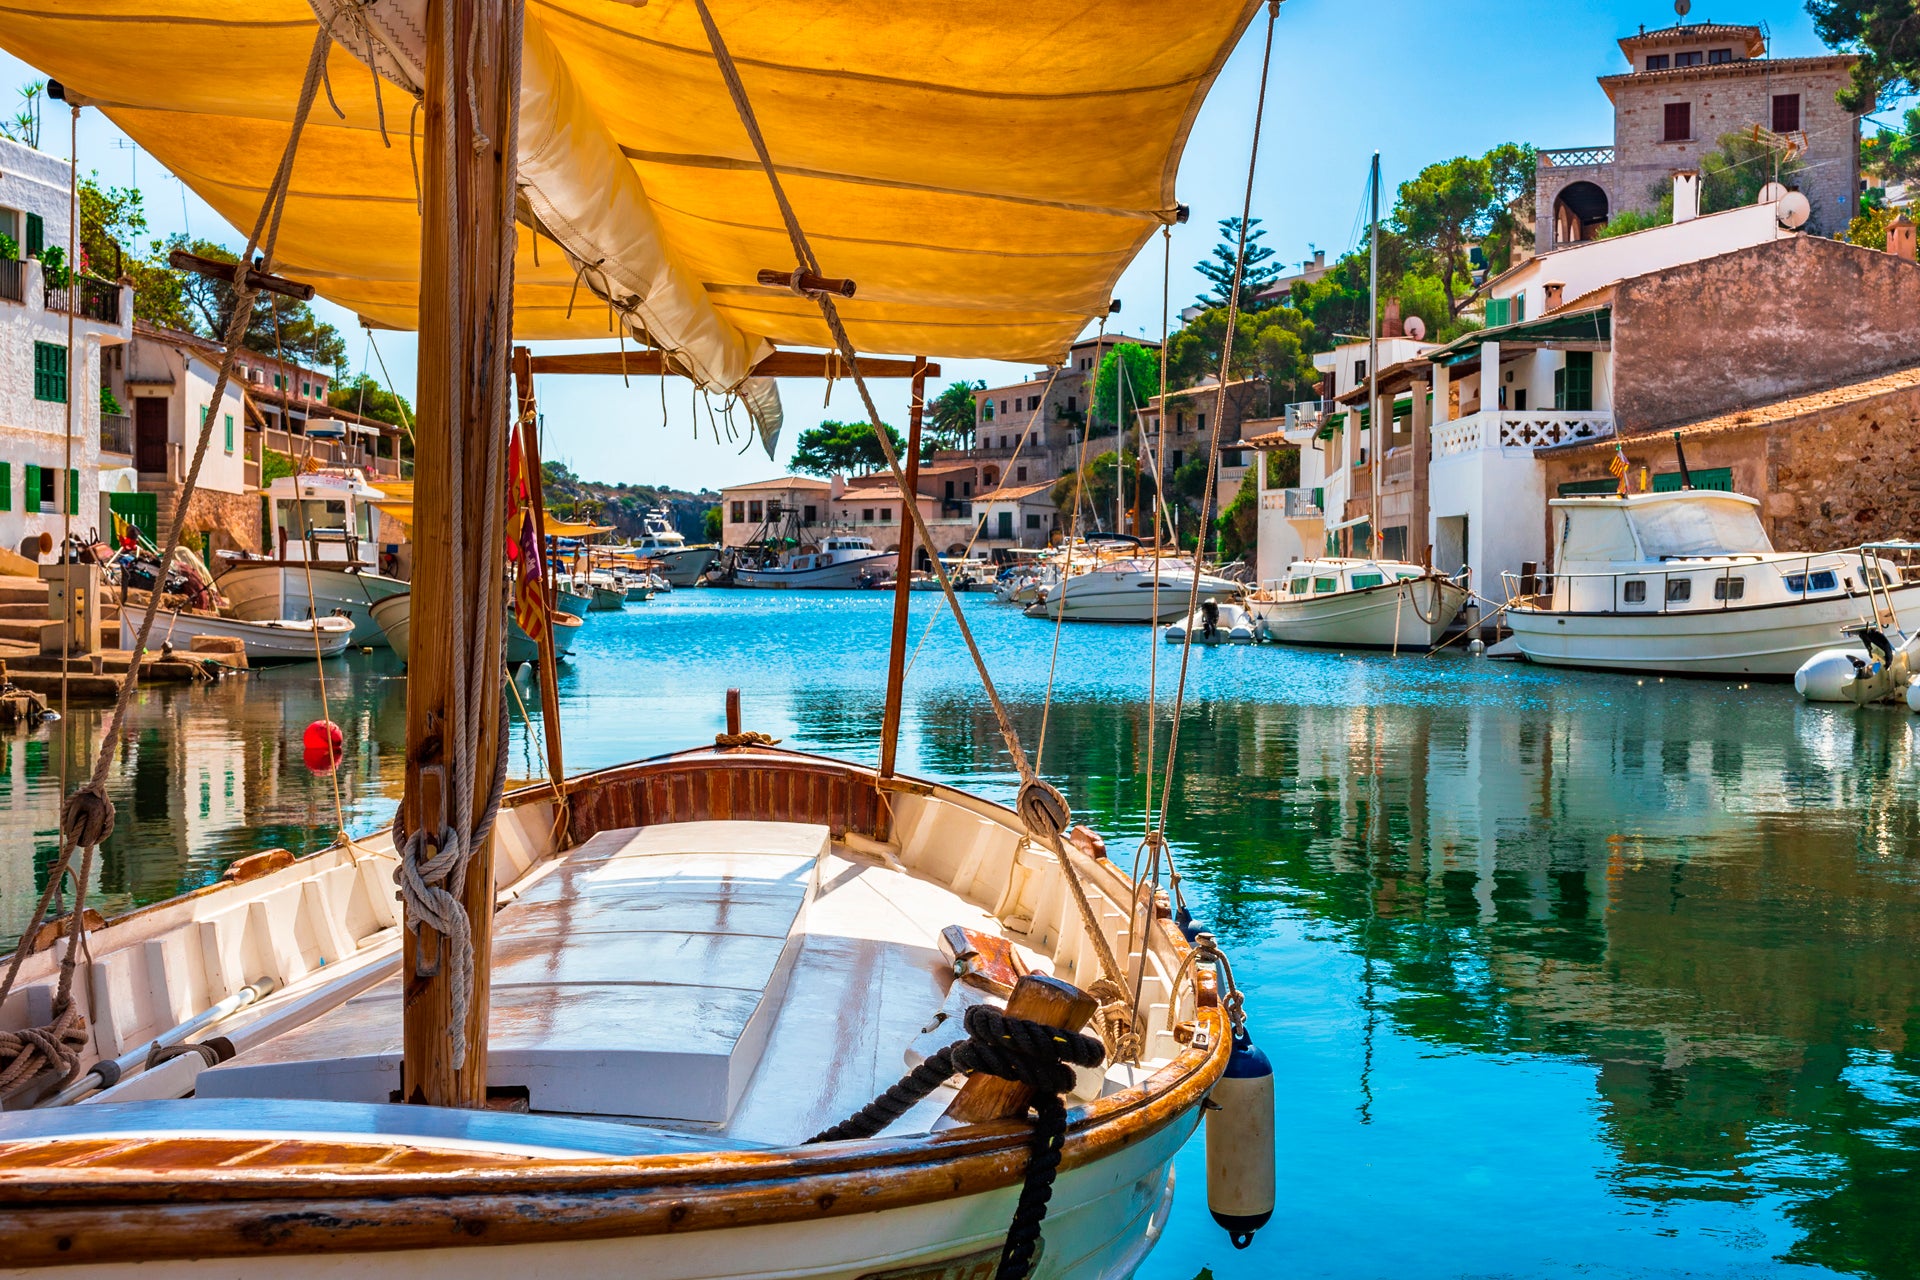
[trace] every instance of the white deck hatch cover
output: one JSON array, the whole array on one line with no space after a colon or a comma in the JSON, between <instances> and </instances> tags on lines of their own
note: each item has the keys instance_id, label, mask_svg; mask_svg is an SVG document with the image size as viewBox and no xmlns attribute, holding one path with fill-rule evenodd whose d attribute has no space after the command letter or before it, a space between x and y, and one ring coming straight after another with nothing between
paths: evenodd
<instances>
[{"instance_id":1,"label":"white deck hatch cover","mask_svg":"<svg viewBox=\"0 0 1920 1280\"><path fill-rule=\"evenodd\" d=\"M818 863L830 848L830 832L821 825L710 820L601 832L495 917L488 1084L527 1087L534 1111L666 1118L718 1124L727 1120L757 1065L803 939L806 907L818 891ZM386 1102L400 1085L401 1001L397 977L253 1053L198 1076L199 1097L264 1097Z\"/></svg>"}]
</instances>

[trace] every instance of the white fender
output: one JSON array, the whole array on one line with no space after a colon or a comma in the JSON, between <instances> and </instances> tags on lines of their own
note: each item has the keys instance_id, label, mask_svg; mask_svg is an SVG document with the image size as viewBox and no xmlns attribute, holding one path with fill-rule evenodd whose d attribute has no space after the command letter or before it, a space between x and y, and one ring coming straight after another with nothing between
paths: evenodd
<instances>
[{"instance_id":1,"label":"white fender","mask_svg":"<svg viewBox=\"0 0 1920 1280\"><path fill-rule=\"evenodd\" d=\"M1818 702L1853 702L1850 691L1860 672L1854 663L1865 656L1859 649L1829 649L1820 651L1803 663L1794 676L1795 689L1807 700Z\"/></svg>"},{"instance_id":2,"label":"white fender","mask_svg":"<svg viewBox=\"0 0 1920 1280\"><path fill-rule=\"evenodd\" d=\"M1214 1220L1227 1231L1236 1249L1249 1246L1256 1231L1270 1220L1276 1201L1274 1076L1267 1056L1243 1034L1236 1038L1226 1072L1211 1091L1206 1116L1207 1201Z\"/></svg>"}]
</instances>

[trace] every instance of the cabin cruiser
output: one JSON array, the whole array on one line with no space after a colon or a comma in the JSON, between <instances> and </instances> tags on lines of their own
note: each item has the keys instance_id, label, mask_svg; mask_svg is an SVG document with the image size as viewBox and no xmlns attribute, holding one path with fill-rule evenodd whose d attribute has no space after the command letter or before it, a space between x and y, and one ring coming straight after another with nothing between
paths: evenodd
<instances>
[{"instance_id":1,"label":"cabin cruiser","mask_svg":"<svg viewBox=\"0 0 1920 1280\"><path fill-rule=\"evenodd\" d=\"M1920 580L1905 582L1893 561L1861 551L1776 552L1761 523L1758 500L1742 494L1688 489L1675 492L1557 499L1549 503L1556 571L1531 581L1506 573L1507 621L1515 635L1501 646L1542 664L1681 674L1789 677L1820 651L1840 646L1867 654L1856 629L1873 625L1912 634L1920 623Z\"/></svg>"},{"instance_id":2,"label":"cabin cruiser","mask_svg":"<svg viewBox=\"0 0 1920 1280\"><path fill-rule=\"evenodd\" d=\"M1438 643L1465 603L1469 593L1462 583L1413 563L1355 558L1327 558L1290 563L1283 578L1263 583L1247 603L1266 638L1283 643L1350 648L1429 648Z\"/></svg>"},{"instance_id":3,"label":"cabin cruiser","mask_svg":"<svg viewBox=\"0 0 1920 1280\"><path fill-rule=\"evenodd\" d=\"M1209 574L1200 574L1198 601L1192 600L1194 572L1190 563L1168 557L1141 555L1110 560L1098 566L1039 589L1036 600L1024 610L1029 617L1085 621L1163 624L1188 615L1190 604L1236 600L1245 592L1241 584Z\"/></svg>"},{"instance_id":4,"label":"cabin cruiser","mask_svg":"<svg viewBox=\"0 0 1920 1280\"><path fill-rule=\"evenodd\" d=\"M352 621L352 645L381 646L388 643L370 608L381 599L409 590L407 582L378 572L376 503L386 495L368 484L358 468L331 468L277 478L266 490L277 551L271 556L242 552L219 552L226 566L217 583L237 619L258 622L340 616Z\"/></svg>"},{"instance_id":5,"label":"cabin cruiser","mask_svg":"<svg viewBox=\"0 0 1920 1280\"><path fill-rule=\"evenodd\" d=\"M712 544L688 544L684 536L675 529L665 508L658 508L644 516L642 533L624 549L635 557L657 561L667 582L673 587L690 587L695 585L718 558L720 548Z\"/></svg>"},{"instance_id":6,"label":"cabin cruiser","mask_svg":"<svg viewBox=\"0 0 1920 1280\"><path fill-rule=\"evenodd\" d=\"M796 589L863 589L890 580L896 553L875 549L870 539L862 536L838 534L825 536L817 548L802 550L783 557L777 567L737 569L735 576L736 585L745 587Z\"/></svg>"}]
</instances>

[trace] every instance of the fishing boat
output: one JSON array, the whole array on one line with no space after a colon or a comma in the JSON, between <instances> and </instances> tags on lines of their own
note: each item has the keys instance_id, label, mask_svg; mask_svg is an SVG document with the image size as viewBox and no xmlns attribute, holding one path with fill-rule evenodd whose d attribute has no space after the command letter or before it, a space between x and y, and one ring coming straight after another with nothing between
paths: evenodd
<instances>
[{"instance_id":1,"label":"fishing boat","mask_svg":"<svg viewBox=\"0 0 1920 1280\"><path fill-rule=\"evenodd\" d=\"M373 609L381 625L388 643L403 663L407 662L411 615L411 594L404 593L381 600ZM510 665L537 662L539 655L538 643L520 626L518 620L510 617L508 622L505 661ZM570 656L574 640L582 625L581 618L571 614L555 612L551 617L556 658L563 660Z\"/></svg>"},{"instance_id":2,"label":"fishing boat","mask_svg":"<svg viewBox=\"0 0 1920 1280\"><path fill-rule=\"evenodd\" d=\"M876 549L868 537L846 534L831 534L823 537L817 547L803 548L780 558L776 565L755 568L743 567L736 570L735 583L742 587L772 589L850 590L868 588L886 582L892 576L895 554Z\"/></svg>"},{"instance_id":3,"label":"fishing boat","mask_svg":"<svg viewBox=\"0 0 1920 1280\"><path fill-rule=\"evenodd\" d=\"M1195 572L1191 565L1177 559L1142 556L1121 556L1037 590L1034 602L1025 608L1026 616L1071 621L1163 624L1186 616L1193 598ZM1242 584L1201 572L1198 587L1198 602L1222 603L1239 599L1246 591Z\"/></svg>"},{"instance_id":4,"label":"fishing boat","mask_svg":"<svg viewBox=\"0 0 1920 1280\"><path fill-rule=\"evenodd\" d=\"M898 582L877 766L798 754L746 726L736 697L711 745L589 774L566 773L552 662L539 664L547 780L504 795L503 596L544 592L538 374L676 372L743 408L772 453L781 421L775 375L846 378L870 407L872 378L912 377L907 457L917 457L930 362L868 355L922 344L966 358L1056 357L1107 308L1110 285L1159 224L1179 218L1171 177L1207 89L1258 6L1246 0L1196 0L1052 44L1082 6L1041 0L972 28L967 69L952 86L897 75L900 49L931 46L966 15L879 5L519 3L515 0L322 0L261 3L220 20L104 0L113 42L44 11L11 15L0 41L59 75L62 93L110 101L140 142L163 152L245 114L249 148L202 148L186 180L237 210L260 193L236 288L297 289L276 271L283 254L374 323L419 326L419 412L413 612L437 650L408 673L404 795L392 831L296 859L277 851L236 864L222 883L90 928L83 893L113 809L91 783L66 798L57 860L0 991L0 1274L64 1267L93 1276L562 1274L572 1277L1081 1280L1132 1275L1167 1222L1175 1156L1206 1114L1211 1208L1242 1246L1272 1213L1272 1072L1251 1042L1227 957L1186 918L1159 844L1134 878L1038 774L982 660L974 664L1020 783L1011 809L898 769L909 596ZM1051 47L1048 94L1005 102L979 90L978 68ZM822 269L809 234L875 282L946 278L967 262L967 296L881 285L877 301ZM421 99L418 146L375 144L381 82ZM618 349L540 357L513 342L521 336L568 337L620 325ZM1110 130L1088 99L1126 102L1129 144L1090 165L1076 142ZM213 397L223 394L250 312L229 326ZM875 411L868 413L898 492L913 490ZM207 57L182 76L178 51L212 43L246 58ZM106 727L95 768L112 764L121 714ZM68 917L48 918L55 886L72 879ZM943 590L955 627L972 640L960 598ZM278 142L282 159L262 190L260 158ZM833 184L789 201L783 182Z\"/></svg>"},{"instance_id":5,"label":"fishing boat","mask_svg":"<svg viewBox=\"0 0 1920 1280\"><path fill-rule=\"evenodd\" d=\"M148 646L189 650L195 638L208 638L242 642L249 665L266 665L337 657L356 642L357 628L349 618L333 616L296 620L246 620L184 610L160 612ZM136 646L143 609L123 609L120 621L121 645L129 650Z\"/></svg>"},{"instance_id":6,"label":"fishing boat","mask_svg":"<svg viewBox=\"0 0 1920 1280\"><path fill-rule=\"evenodd\" d=\"M1911 635L1920 629L1920 580L1907 582L1894 562L1853 549L1806 553L1776 551L1760 520L1758 500L1746 495L1689 488L1671 492L1562 498L1549 501L1555 571L1530 579L1503 574L1508 600L1504 616L1514 635L1488 653L1511 651L1540 664L1683 675L1744 675L1787 678L1822 650L1839 648L1870 656L1856 629L1870 625Z\"/></svg>"},{"instance_id":7,"label":"fishing boat","mask_svg":"<svg viewBox=\"0 0 1920 1280\"><path fill-rule=\"evenodd\" d=\"M1293 562L1282 578L1263 583L1247 600L1264 638L1283 643L1344 648L1426 649L1438 644L1470 596L1463 583L1419 565L1396 561L1338 557Z\"/></svg>"},{"instance_id":8,"label":"fishing boat","mask_svg":"<svg viewBox=\"0 0 1920 1280\"><path fill-rule=\"evenodd\" d=\"M266 490L270 520L278 546L276 555L267 556L241 551L222 551L215 557L223 567L216 584L229 601L232 616L252 622L342 616L353 622L353 645L378 646L386 644L384 633L372 616L372 605L385 597L409 590L406 582L377 572L376 505L384 496L357 468L326 468L278 478Z\"/></svg>"}]
</instances>

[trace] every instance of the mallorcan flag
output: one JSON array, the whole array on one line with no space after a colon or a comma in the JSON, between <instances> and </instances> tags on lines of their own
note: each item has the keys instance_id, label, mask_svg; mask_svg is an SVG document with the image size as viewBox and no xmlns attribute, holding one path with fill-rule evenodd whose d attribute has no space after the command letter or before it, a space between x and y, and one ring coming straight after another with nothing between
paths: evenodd
<instances>
[{"instance_id":1,"label":"mallorcan flag","mask_svg":"<svg viewBox=\"0 0 1920 1280\"><path fill-rule=\"evenodd\" d=\"M523 436L517 423L510 439L506 556L517 570L514 594L515 616L522 630L537 643L544 642L547 604L545 597L542 540L536 521L530 488Z\"/></svg>"},{"instance_id":2,"label":"mallorcan flag","mask_svg":"<svg viewBox=\"0 0 1920 1280\"><path fill-rule=\"evenodd\" d=\"M1617 495L1624 496L1627 492L1627 480L1630 470L1630 466L1620 445L1616 443L1616 454L1609 467L1609 471L1618 480Z\"/></svg>"}]
</instances>

